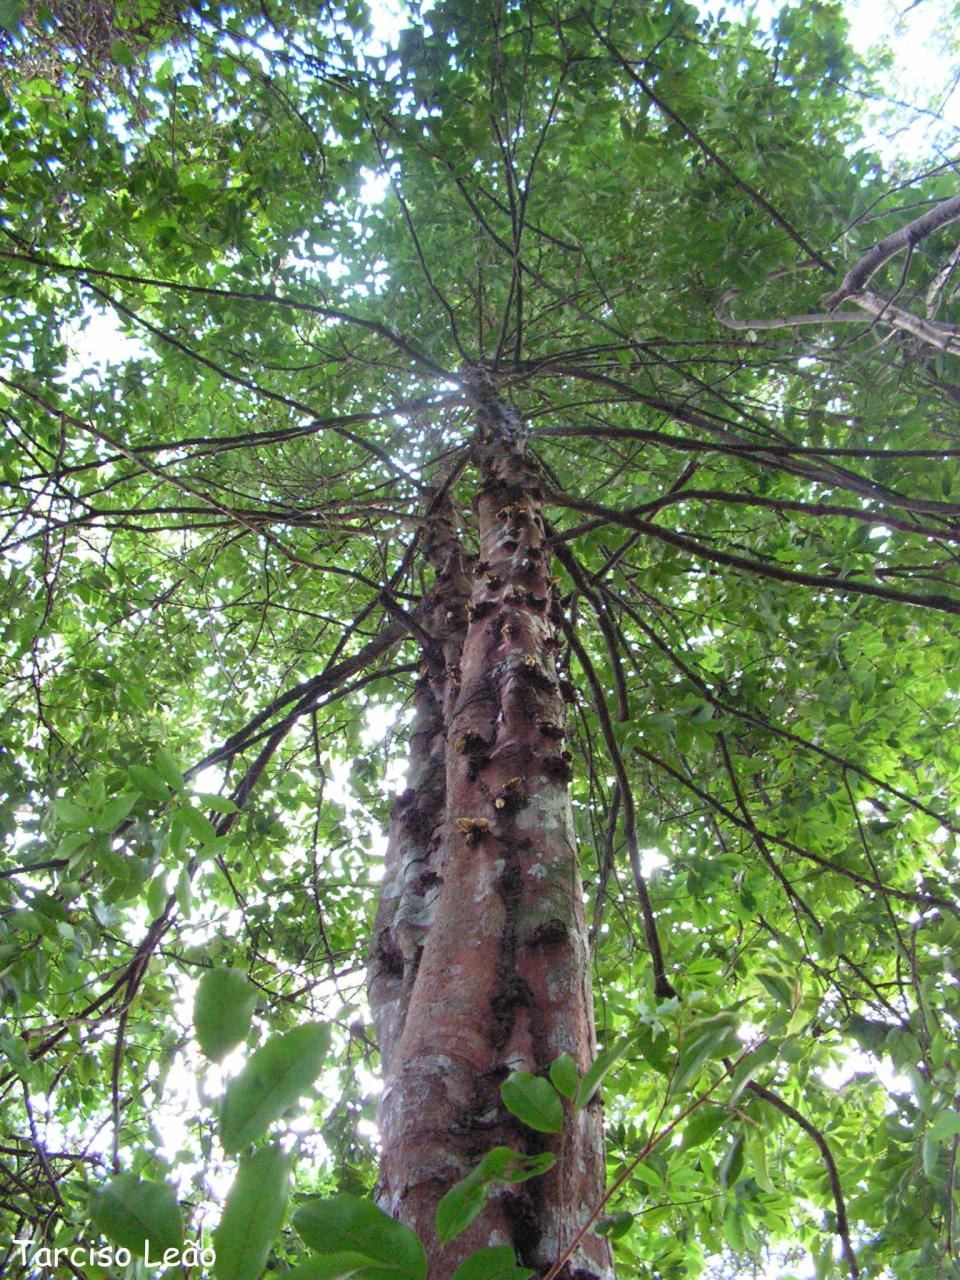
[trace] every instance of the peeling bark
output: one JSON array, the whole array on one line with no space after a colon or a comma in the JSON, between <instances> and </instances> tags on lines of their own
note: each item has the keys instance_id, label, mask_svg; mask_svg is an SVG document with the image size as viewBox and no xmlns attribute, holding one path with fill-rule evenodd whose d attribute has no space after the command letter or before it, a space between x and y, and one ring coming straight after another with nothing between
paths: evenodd
<instances>
[{"instance_id":1,"label":"peeling bark","mask_svg":"<svg viewBox=\"0 0 960 1280\"><path fill-rule=\"evenodd\" d=\"M595 1054L589 956L569 794L570 758L564 748L565 698L553 663L559 607L545 543L537 465L525 454L522 427L483 373L476 370L469 382L478 416L474 458L480 476L474 507L480 550L465 610L463 566L450 522L433 548L445 547L447 574L438 573L428 612L446 623L444 659L426 653L411 744L409 789L395 806L371 967L370 995L383 1057L381 1204L419 1232L431 1260L429 1280L446 1280L463 1257L485 1245L511 1243L520 1262L544 1272L603 1195L604 1175L601 1109L597 1103L569 1116L562 1135L540 1135L513 1120L499 1101L499 1085L512 1069L541 1073L565 1050L584 1072ZM497 1144L530 1153L553 1150L560 1159L550 1174L494 1194L481 1216L456 1240L441 1250L433 1230L436 1207L445 1192ZM607 1241L588 1234L571 1260L566 1275L613 1277Z\"/></svg>"}]
</instances>

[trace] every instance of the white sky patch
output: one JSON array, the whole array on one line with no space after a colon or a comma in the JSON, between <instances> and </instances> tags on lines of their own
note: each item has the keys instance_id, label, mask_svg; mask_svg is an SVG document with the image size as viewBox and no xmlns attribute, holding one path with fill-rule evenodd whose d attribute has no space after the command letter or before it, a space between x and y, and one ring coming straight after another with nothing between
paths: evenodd
<instances>
[{"instance_id":1,"label":"white sky patch","mask_svg":"<svg viewBox=\"0 0 960 1280\"><path fill-rule=\"evenodd\" d=\"M374 56L382 56L396 46L398 34L407 26L407 19L398 0L368 0L369 7L374 33L374 38L369 45L369 52Z\"/></svg>"},{"instance_id":2,"label":"white sky patch","mask_svg":"<svg viewBox=\"0 0 960 1280\"><path fill-rule=\"evenodd\" d=\"M365 204L374 205L381 203L389 189L389 178L386 173L369 170L362 170L363 180L359 192L360 198Z\"/></svg>"},{"instance_id":3,"label":"white sky patch","mask_svg":"<svg viewBox=\"0 0 960 1280\"><path fill-rule=\"evenodd\" d=\"M66 364L64 378L74 384L93 373L102 378L108 366L149 356L149 350L136 336L122 331L113 313L95 310L90 308L82 325L72 325L65 328L62 336L71 354Z\"/></svg>"},{"instance_id":4,"label":"white sky patch","mask_svg":"<svg viewBox=\"0 0 960 1280\"><path fill-rule=\"evenodd\" d=\"M655 872L669 865L670 860L662 851L656 848L646 848L641 850L641 871L645 877L649 877Z\"/></svg>"},{"instance_id":5,"label":"white sky patch","mask_svg":"<svg viewBox=\"0 0 960 1280\"><path fill-rule=\"evenodd\" d=\"M889 76L889 94L920 108L912 122L896 134L895 149L904 155L922 155L928 150L930 133L937 123L924 109L942 114L945 125L957 131L953 145L960 139L960 87L954 67L955 57L949 49L950 37L955 34L955 20L952 10L943 0L926 0L922 3L910 3L906 0L847 0L846 11L850 24L850 41L861 54L867 55L881 42L888 42L894 57Z\"/></svg>"},{"instance_id":6,"label":"white sky patch","mask_svg":"<svg viewBox=\"0 0 960 1280\"><path fill-rule=\"evenodd\" d=\"M373 704L367 708L365 717L366 723L360 735L362 744L367 748L385 739L390 730L396 725L398 710L395 704Z\"/></svg>"},{"instance_id":7,"label":"white sky patch","mask_svg":"<svg viewBox=\"0 0 960 1280\"><path fill-rule=\"evenodd\" d=\"M840 1090L858 1075L864 1075L879 1080L888 1093L899 1094L912 1093L912 1086L908 1077L898 1072L887 1059L879 1058L856 1049L849 1049L844 1054L842 1061L818 1072L819 1077L828 1088Z\"/></svg>"},{"instance_id":8,"label":"white sky patch","mask_svg":"<svg viewBox=\"0 0 960 1280\"><path fill-rule=\"evenodd\" d=\"M207 794L219 794L224 784L224 773L221 767L217 765L210 765L199 771L191 780L191 788L196 791Z\"/></svg>"}]
</instances>

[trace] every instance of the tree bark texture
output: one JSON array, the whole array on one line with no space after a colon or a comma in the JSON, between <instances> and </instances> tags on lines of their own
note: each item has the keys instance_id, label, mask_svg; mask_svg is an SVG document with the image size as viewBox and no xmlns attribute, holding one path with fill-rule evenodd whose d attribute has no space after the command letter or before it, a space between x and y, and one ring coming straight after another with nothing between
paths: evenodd
<instances>
[{"instance_id":1,"label":"tree bark texture","mask_svg":"<svg viewBox=\"0 0 960 1280\"><path fill-rule=\"evenodd\" d=\"M447 1280L461 1259L483 1245L512 1244L521 1263L545 1273L599 1201L605 1182L600 1102L568 1115L562 1135L540 1134L519 1123L503 1108L498 1087L512 1069L541 1074L564 1051L585 1071L595 1054L589 956L568 786L572 768L564 746L566 690L555 669L560 612L541 515L542 487L536 463L525 453L522 426L482 370L469 377L478 421L473 457L480 475L474 506L480 554L469 562L461 552L450 507L434 508L426 550L436 572L420 618L435 640L424 652L410 746L408 787L394 807L371 958L369 995L382 1055L380 1203L419 1233L431 1258L429 1280ZM441 1249L434 1230L435 1208L446 1191L500 1144L529 1155L552 1150L559 1160L547 1175L495 1191L482 1213L462 1235ZM613 1277L607 1241L590 1233L580 1244L563 1274L568 1277Z\"/></svg>"}]
</instances>

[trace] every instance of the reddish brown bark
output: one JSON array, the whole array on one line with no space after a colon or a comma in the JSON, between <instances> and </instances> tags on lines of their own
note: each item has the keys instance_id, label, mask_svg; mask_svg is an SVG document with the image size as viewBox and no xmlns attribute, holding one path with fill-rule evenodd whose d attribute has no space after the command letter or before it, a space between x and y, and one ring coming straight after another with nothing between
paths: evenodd
<instances>
[{"instance_id":1,"label":"reddish brown bark","mask_svg":"<svg viewBox=\"0 0 960 1280\"><path fill-rule=\"evenodd\" d=\"M425 491L423 509L428 525L422 553L435 572L435 584L422 602L417 621L434 640L421 650L421 673L414 693L414 716L409 739L407 788L393 807L384 872L374 930L374 946L368 973L368 994L379 1038L384 1076L388 1077L393 1051L401 1037L409 999L440 884L441 834L445 796L445 723L458 688L460 655L466 627L467 605L472 584L464 566L453 511L442 484Z\"/></svg>"},{"instance_id":2,"label":"reddish brown bark","mask_svg":"<svg viewBox=\"0 0 960 1280\"><path fill-rule=\"evenodd\" d=\"M442 678L435 653L419 686L410 758L410 784L393 815L369 990L383 1057L381 1204L420 1233L431 1259L430 1280L446 1280L463 1257L485 1245L511 1243L522 1263L545 1272L600 1200L604 1184L602 1119L598 1103L569 1114L562 1135L539 1134L514 1121L500 1102L499 1085L512 1069L541 1074L564 1051L585 1071L595 1052L588 951L569 795L570 758L564 747L565 695L555 668L559 607L545 543L538 470L525 453L518 421L485 378L472 381L478 422L474 459L481 475L473 507L480 547L467 609L463 614L463 566L448 518L441 540L447 556L427 609L447 644ZM494 1193L480 1217L455 1241L440 1249L434 1230L435 1209L444 1193L498 1144L528 1153L552 1150L560 1158L550 1174ZM613 1276L607 1242L590 1234L572 1257L568 1274Z\"/></svg>"}]
</instances>

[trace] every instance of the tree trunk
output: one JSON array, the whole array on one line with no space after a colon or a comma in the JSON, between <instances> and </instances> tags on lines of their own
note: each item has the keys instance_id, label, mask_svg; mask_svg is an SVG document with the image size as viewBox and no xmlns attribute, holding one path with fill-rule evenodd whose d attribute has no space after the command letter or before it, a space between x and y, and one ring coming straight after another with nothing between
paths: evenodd
<instances>
[{"instance_id":1,"label":"tree trunk","mask_svg":"<svg viewBox=\"0 0 960 1280\"><path fill-rule=\"evenodd\" d=\"M481 476L474 503L480 550L469 583L449 508L435 508L427 547L437 578L420 616L436 641L426 646L410 749L409 786L394 807L371 965L370 998L383 1058L380 1201L384 1208L419 1232L431 1260L430 1280L446 1280L463 1257L485 1245L511 1243L522 1263L543 1272L553 1263L600 1199L605 1181L600 1103L568 1115L562 1135L539 1134L514 1120L500 1102L499 1086L512 1069L541 1074L564 1051L585 1071L595 1053L589 958L569 794L570 758L564 749L565 695L555 667L559 610L541 518L542 489L536 464L525 455L523 429L482 370L468 380L478 415L474 459ZM529 1155L552 1150L559 1159L548 1175L496 1191L477 1220L449 1246L439 1247L434 1226L435 1208L446 1191L500 1144ZM607 1242L591 1233L580 1243L564 1275L613 1276Z\"/></svg>"}]
</instances>

